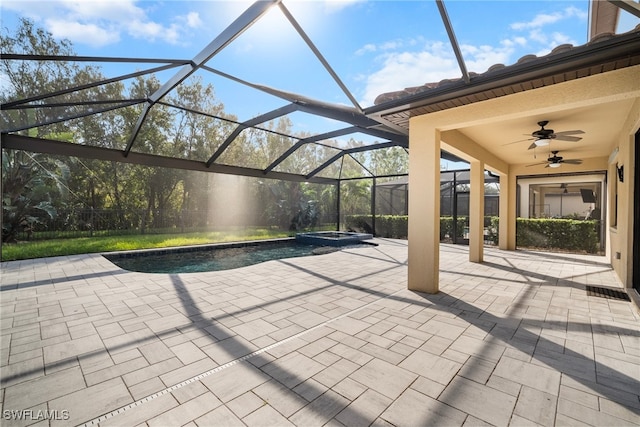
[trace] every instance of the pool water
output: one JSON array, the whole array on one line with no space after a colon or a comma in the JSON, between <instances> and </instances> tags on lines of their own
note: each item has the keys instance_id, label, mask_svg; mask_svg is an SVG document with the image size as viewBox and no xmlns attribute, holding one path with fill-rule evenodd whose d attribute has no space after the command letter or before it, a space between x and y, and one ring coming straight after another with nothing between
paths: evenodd
<instances>
[{"instance_id":1,"label":"pool water","mask_svg":"<svg viewBox=\"0 0 640 427\"><path fill-rule=\"evenodd\" d=\"M184 249L168 250L122 254L110 254L104 256L109 260L121 268L131 271L150 273L186 273L227 270L251 265L271 260L305 256L326 253L338 250L338 248L330 248L314 245L296 243L294 239L281 242L265 242L257 244L247 244L226 246L222 245Z\"/></svg>"}]
</instances>

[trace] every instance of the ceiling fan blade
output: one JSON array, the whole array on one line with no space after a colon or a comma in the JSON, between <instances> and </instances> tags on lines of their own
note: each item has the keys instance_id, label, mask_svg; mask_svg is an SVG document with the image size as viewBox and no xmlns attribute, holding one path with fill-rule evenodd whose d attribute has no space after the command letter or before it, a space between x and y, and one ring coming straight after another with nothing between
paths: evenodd
<instances>
[{"instance_id":1,"label":"ceiling fan blade","mask_svg":"<svg viewBox=\"0 0 640 427\"><path fill-rule=\"evenodd\" d=\"M524 139L516 141L511 142L503 145L504 146L510 145L522 142L533 140L535 138L526 138L528 139Z\"/></svg>"},{"instance_id":2,"label":"ceiling fan blade","mask_svg":"<svg viewBox=\"0 0 640 427\"><path fill-rule=\"evenodd\" d=\"M528 151L529 150L536 148L538 146L534 143L533 143L528 147Z\"/></svg>"},{"instance_id":3,"label":"ceiling fan blade","mask_svg":"<svg viewBox=\"0 0 640 427\"><path fill-rule=\"evenodd\" d=\"M555 132L556 136L563 135L571 135L584 134L585 132L581 130L569 130L571 131L567 131Z\"/></svg>"},{"instance_id":4,"label":"ceiling fan blade","mask_svg":"<svg viewBox=\"0 0 640 427\"><path fill-rule=\"evenodd\" d=\"M583 138L579 137L572 136L566 135L559 135L557 133L555 139L559 140L575 142L579 141Z\"/></svg>"},{"instance_id":5,"label":"ceiling fan blade","mask_svg":"<svg viewBox=\"0 0 640 427\"><path fill-rule=\"evenodd\" d=\"M575 165L582 164L582 160L578 159L571 159L567 160L563 160L562 163L573 164L577 164Z\"/></svg>"},{"instance_id":6,"label":"ceiling fan blade","mask_svg":"<svg viewBox=\"0 0 640 427\"><path fill-rule=\"evenodd\" d=\"M545 162L541 162L532 164L526 165L526 167L537 166L547 164L548 166L548 162L546 160Z\"/></svg>"}]
</instances>

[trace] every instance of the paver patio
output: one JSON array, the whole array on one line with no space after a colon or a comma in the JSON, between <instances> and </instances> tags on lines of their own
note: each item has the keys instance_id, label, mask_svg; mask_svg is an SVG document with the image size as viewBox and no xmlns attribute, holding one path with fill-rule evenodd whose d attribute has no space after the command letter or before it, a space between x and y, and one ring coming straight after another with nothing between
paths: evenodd
<instances>
[{"instance_id":1,"label":"paver patio","mask_svg":"<svg viewBox=\"0 0 640 427\"><path fill-rule=\"evenodd\" d=\"M1 302L2 425L79 425L302 426L553 425L640 426L640 315L630 302L587 295L585 286L621 287L605 257L485 249L485 263L468 263L468 247L441 244L441 292L433 296L406 290L407 241L374 239L378 245L309 257L280 260L229 271L169 275L125 272L98 254L2 263Z\"/></svg>"}]
</instances>

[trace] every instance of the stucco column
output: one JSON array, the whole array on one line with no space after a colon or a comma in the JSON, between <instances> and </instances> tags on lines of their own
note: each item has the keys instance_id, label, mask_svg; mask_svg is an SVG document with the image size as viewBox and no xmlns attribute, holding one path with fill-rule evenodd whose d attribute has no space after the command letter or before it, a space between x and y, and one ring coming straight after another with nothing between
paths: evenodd
<instances>
[{"instance_id":1,"label":"stucco column","mask_svg":"<svg viewBox=\"0 0 640 427\"><path fill-rule=\"evenodd\" d=\"M432 293L437 293L439 288L440 198L440 132L432 128L423 125L421 121L411 122L409 137L409 209L408 232L408 289L421 292Z\"/></svg>"},{"instance_id":2,"label":"stucco column","mask_svg":"<svg viewBox=\"0 0 640 427\"><path fill-rule=\"evenodd\" d=\"M525 218L529 218L531 213L529 206L531 205L530 200L530 191L529 184L526 182L520 185L520 195L518 203L518 206L520 210L520 217ZM505 188L505 201L508 197L508 193L506 191L509 181L508 176L501 176L500 181L501 192L499 193L501 198L503 194L502 189L503 185L505 185L504 190Z\"/></svg>"},{"instance_id":3,"label":"stucco column","mask_svg":"<svg viewBox=\"0 0 640 427\"><path fill-rule=\"evenodd\" d=\"M500 175L499 224L499 248L503 250L516 250L516 244L516 176L508 175Z\"/></svg>"},{"instance_id":4,"label":"stucco column","mask_svg":"<svg viewBox=\"0 0 640 427\"><path fill-rule=\"evenodd\" d=\"M546 201L546 195L547 191L545 188L541 188L538 195L538 200L536 200L536 204L538 208L539 209L535 211L536 213L536 217L541 218L539 217L544 217L546 213L545 209Z\"/></svg>"},{"instance_id":5,"label":"stucco column","mask_svg":"<svg viewBox=\"0 0 640 427\"><path fill-rule=\"evenodd\" d=\"M472 262L483 262L484 236L484 162L474 160L470 162L470 188L469 217L469 260Z\"/></svg>"}]
</instances>

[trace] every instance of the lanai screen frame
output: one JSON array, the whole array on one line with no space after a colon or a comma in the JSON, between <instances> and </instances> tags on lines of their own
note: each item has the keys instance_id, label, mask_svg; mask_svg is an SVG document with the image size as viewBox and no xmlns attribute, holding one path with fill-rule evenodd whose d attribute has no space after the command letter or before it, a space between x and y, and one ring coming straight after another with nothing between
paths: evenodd
<instances>
[{"instance_id":1,"label":"lanai screen frame","mask_svg":"<svg viewBox=\"0 0 640 427\"><path fill-rule=\"evenodd\" d=\"M174 75L164 82L161 87L145 99L126 99L91 102L95 108L89 113L56 117L41 123L29 123L13 126L5 117L2 130L2 148L126 162L152 166L159 166L210 172L308 182L335 183L340 181L340 176L336 179L318 177L321 171L340 158L353 153L395 147L408 148L409 142L406 130L367 114L281 0L256 1L249 7L199 53L191 59L134 58L78 56L30 55L3 53L3 59L21 61L55 61L109 63L132 63L156 65L148 69L50 93L46 93L5 103L0 106L3 111L31 108L48 108L69 106L61 103L40 103L50 98L162 71L177 69ZM141 154L133 151L138 134L150 109L159 104L197 114L205 113L166 102L162 99L182 82L198 70L207 71L289 102L289 104L242 122L234 122L236 129L205 162L195 162L183 159ZM352 103L352 107L328 103L245 81L210 67L206 63L264 15L272 6L277 6L344 93ZM284 135L297 141L293 146L264 169L256 169L215 163L242 130L250 128L259 129L262 124L296 111L336 120L351 125L307 138ZM35 127L58 123L132 105L142 105L143 109L124 150L112 150L69 143L73 147L64 147L56 141L26 137L17 133ZM273 170L303 144L355 133L364 133L384 141L366 146L344 149L307 174L286 173ZM437 1L442 18L451 39L454 51L459 52L443 3ZM457 55L464 76L466 72L461 56ZM443 152L443 157L454 161L458 159ZM213 117L228 122L233 122L225 117Z\"/></svg>"},{"instance_id":2,"label":"lanai screen frame","mask_svg":"<svg viewBox=\"0 0 640 427\"><path fill-rule=\"evenodd\" d=\"M0 107L2 111L1 149L25 151L169 168L279 180L335 185L338 189L343 180L384 178L363 166L368 175L344 178L340 175L336 178L322 176L321 172L339 159L356 153L398 147L409 151L408 131L380 117L366 113L331 66L281 0L267 0L255 2L192 59L185 59L15 54L10 52L2 53L3 59L18 61L46 61L106 63L128 63L149 64L146 69L86 84L3 103ZM329 103L242 80L208 66L207 62L264 15L272 7L278 7L323 66L353 105L347 106ZM162 105L196 114L206 115L235 125L235 129L210 156L207 161L162 156L134 151L137 137L149 112L155 105ZM242 122L194 110L165 101L165 96L198 70L209 72L288 102L288 104ZM224 164L215 162L244 129L257 129L267 132L274 132L260 126L293 112L302 112L348 124L341 128L304 138L293 135L282 135L296 142L264 169ZM124 150L79 144L27 136L20 134L32 128L60 123L129 106L143 106L141 112ZM177 71L154 92L144 99L92 100L90 112L53 117L43 122L13 124L7 112L23 109L75 107L79 104L46 102L51 98L169 70ZM347 149L335 147L338 152L306 174L274 170L298 149L306 144L357 133L367 134L383 141ZM465 82L470 81L442 0L436 1ZM442 151L442 157L452 161L461 161L456 157ZM396 175L385 175L384 177L407 175L403 170Z\"/></svg>"}]
</instances>

